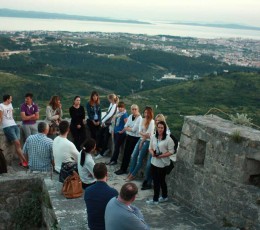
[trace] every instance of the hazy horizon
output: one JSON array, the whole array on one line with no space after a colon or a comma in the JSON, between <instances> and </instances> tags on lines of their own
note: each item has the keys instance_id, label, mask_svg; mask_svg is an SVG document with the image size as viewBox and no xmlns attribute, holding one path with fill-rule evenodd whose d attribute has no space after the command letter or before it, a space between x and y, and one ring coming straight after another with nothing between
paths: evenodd
<instances>
[{"instance_id":1,"label":"hazy horizon","mask_svg":"<svg viewBox=\"0 0 260 230\"><path fill-rule=\"evenodd\" d=\"M118 19L125 19L147 21L191 22L196 23L221 23L236 24L256 26L260 26L260 0L240 0L239 2L234 0L210 0L183 0L180 2L174 2L171 0L164 0L163 2L159 2L156 0L145 0L141 1L135 0L128 2L117 0L97 0L94 2L90 2L83 0L77 0L73 1L65 0L12 0L6 1L0 0L1 8L6 8L15 10L34 11L53 13L59 13L73 15L100 17L104 17Z\"/></svg>"}]
</instances>

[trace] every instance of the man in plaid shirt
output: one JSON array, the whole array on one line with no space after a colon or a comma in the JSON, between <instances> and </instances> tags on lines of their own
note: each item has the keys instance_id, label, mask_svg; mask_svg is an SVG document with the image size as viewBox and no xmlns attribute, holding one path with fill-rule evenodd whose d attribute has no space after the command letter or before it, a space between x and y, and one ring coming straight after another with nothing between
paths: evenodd
<instances>
[{"instance_id":1,"label":"man in plaid shirt","mask_svg":"<svg viewBox=\"0 0 260 230\"><path fill-rule=\"evenodd\" d=\"M53 146L53 140L49 138L46 136L48 133L49 129L49 125L45 122L40 122L38 125L38 134L31 135L27 138L23 148L23 151L25 156L28 160L29 170L34 171L47 172L52 170L52 165L54 165L53 152L52 148Z\"/></svg>"}]
</instances>

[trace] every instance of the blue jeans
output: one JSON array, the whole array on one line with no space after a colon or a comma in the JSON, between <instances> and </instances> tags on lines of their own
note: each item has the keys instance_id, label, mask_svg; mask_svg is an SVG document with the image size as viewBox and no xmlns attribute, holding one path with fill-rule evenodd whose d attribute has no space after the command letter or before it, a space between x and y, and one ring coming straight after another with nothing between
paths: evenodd
<instances>
[{"instance_id":1,"label":"blue jeans","mask_svg":"<svg viewBox=\"0 0 260 230\"><path fill-rule=\"evenodd\" d=\"M149 147L150 141L146 140L143 144L140 150L139 151L139 146L142 140L140 139L137 143L134 149L131 157L130 168L130 169L129 173L133 175L134 176L136 176L138 172L142 166L142 164L143 160L147 153Z\"/></svg>"},{"instance_id":2,"label":"blue jeans","mask_svg":"<svg viewBox=\"0 0 260 230\"><path fill-rule=\"evenodd\" d=\"M3 128L4 133L8 141L12 142L18 140L20 140L20 130L18 126L16 125L12 125L14 126L11 126Z\"/></svg>"},{"instance_id":3,"label":"blue jeans","mask_svg":"<svg viewBox=\"0 0 260 230\"><path fill-rule=\"evenodd\" d=\"M145 177L144 182L145 180L147 185L151 185L152 184L152 180L151 167L151 162L152 156L150 153L147 159L147 162L145 172Z\"/></svg>"}]
</instances>

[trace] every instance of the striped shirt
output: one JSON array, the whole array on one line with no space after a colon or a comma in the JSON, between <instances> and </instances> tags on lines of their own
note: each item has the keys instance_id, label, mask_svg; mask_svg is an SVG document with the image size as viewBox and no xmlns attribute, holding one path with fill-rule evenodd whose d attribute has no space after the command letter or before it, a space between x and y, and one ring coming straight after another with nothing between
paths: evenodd
<instances>
[{"instance_id":1,"label":"striped shirt","mask_svg":"<svg viewBox=\"0 0 260 230\"><path fill-rule=\"evenodd\" d=\"M27 138L23 148L24 155L28 155L29 160L28 165L29 163L29 169L33 171L40 171L44 172L52 170L51 169L51 165L53 158L53 149L52 151L53 144L53 140L49 138L44 134L40 133L33 135L31 135Z\"/></svg>"}]
</instances>

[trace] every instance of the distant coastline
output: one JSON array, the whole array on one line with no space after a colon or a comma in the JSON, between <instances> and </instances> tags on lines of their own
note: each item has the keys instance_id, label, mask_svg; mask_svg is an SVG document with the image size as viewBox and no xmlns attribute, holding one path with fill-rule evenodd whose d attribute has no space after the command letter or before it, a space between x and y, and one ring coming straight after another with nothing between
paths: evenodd
<instances>
[{"instance_id":1,"label":"distant coastline","mask_svg":"<svg viewBox=\"0 0 260 230\"><path fill-rule=\"evenodd\" d=\"M121 23L140 24L151 24L151 23L139 21L137 20L126 20L116 19L101 17L94 17L86 16L72 15L55 13L51 13L34 11L24 11L18 10L4 9L0 9L0 17L7 17L24 18L28 18L47 19L55 19L70 20L89 21L106 22Z\"/></svg>"},{"instance_id":2,"label":"distant coastline","mask_svg":"<svg viewBox=\"0 0 260 230\"><path fill-rule=\"evenodd\" d=\"M221 28L230 29L236 29L249 30L253 30L260 31L260 27L250 26L235 24L216 24L204 23L206 24L202 23L185 23L179 22L181 23L171 23L169 24L180 25L196 26L209 27Z\"/></svg>"}]
</instances>

